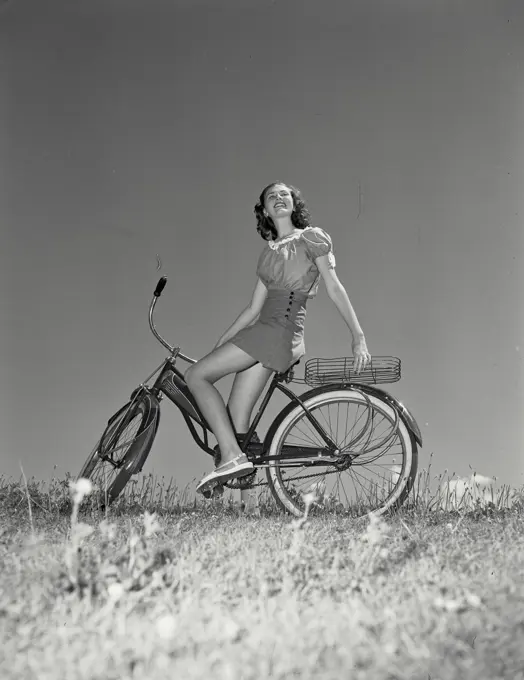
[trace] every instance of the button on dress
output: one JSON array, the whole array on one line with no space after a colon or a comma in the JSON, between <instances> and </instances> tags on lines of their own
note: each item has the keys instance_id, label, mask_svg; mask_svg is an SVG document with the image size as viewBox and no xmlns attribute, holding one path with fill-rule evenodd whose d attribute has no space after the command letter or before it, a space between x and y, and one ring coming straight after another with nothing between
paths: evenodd
<instances>
[{"instance_id":1,"label":"button on dress","mask_svg":"<svg viewBox=\"0 0 524 680\"><path fill-rule=\"evenodd\" d=\"M316 258L327 255L330 269L336 266L331 237L319 227L307 227L275 241L269 241L259 257L257 268L257 274L268 290L267 296L258 318L254 323L238 332L230 341L240 348L265 367L278 372L285 372L305 354L304 335L304 327L307 300L316 296L321 275L315 262Z\"/></svg>"}]
</instances>

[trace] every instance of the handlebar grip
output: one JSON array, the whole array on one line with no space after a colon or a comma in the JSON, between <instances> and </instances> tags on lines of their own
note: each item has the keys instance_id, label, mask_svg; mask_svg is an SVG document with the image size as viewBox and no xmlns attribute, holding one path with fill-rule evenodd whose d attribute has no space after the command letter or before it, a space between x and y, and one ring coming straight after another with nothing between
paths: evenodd
<instances>
[{"instance_id":1,"label":"handlebar grip","mask_svg":"<svg viewBox=\"0 0 524 680\"><path fill-rule=\"evenodd\" d=\"M155 297L159 297L164 289L167 283L167 277L164 276L159 279L154 294Z\"/></svg>"}]
</instances>

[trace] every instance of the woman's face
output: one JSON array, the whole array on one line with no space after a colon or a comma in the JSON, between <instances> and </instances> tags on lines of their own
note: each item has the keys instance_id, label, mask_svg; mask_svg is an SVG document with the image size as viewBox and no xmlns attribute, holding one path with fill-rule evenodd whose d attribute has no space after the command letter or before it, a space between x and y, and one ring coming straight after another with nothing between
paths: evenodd
<instances>
[{"instance_id":1,"label":"woman's face","mask_svg":"<svg viewBox=\"0 0 524 680\"><path fill-rule=\"evenodd\" d=\"M264 206L269 216L274 220L278 218L290 217L294 207L292 193L285 184L275 184L266 191L264 202Z\"/></svg>"}]
</instances>

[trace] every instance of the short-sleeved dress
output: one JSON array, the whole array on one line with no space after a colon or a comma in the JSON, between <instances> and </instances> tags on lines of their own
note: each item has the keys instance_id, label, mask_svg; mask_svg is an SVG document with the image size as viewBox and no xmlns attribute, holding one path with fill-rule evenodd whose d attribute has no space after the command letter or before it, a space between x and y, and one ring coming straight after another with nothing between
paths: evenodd
<instances>
[{"instance_id":1,"label":"short-sleeved dress","mask_svg":"<svg viewBox=\"0 0 524 680\"><path fill-rule=\"evenodd\" d=\"M285 372L305 354L304 335L304 326L307 300L316 296L320 278L320 273L315 263L316 258L327 255L330 267L336 266L331 237L319 227L308 227L274 241L269 241L259 257L257 274L269 291L258 319L251 325L238 332L230 341L266 367L278 372Z\"/></svg>"}]
</instances>

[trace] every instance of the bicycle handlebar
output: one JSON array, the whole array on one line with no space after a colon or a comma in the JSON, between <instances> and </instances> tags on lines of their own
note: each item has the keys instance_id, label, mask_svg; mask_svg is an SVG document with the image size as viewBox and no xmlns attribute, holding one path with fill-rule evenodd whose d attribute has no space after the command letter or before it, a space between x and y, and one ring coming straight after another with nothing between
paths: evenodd
<instances>
[{"instance_id":1,"label":"bicycle handlebar","mask_svg":"<svg viewBox=\"0 0 524 680\"><path fill-rule=\"evenodd\" d=\"M159 297L164 289L167 283L167 277L164 276L159 279L154 294L155 297Z\"/></svg>"},{"instance_id":2,"label":"bicycle handlebar","mask_svg":"<svg viewBox=\"0 0 524 680\"><path fill-rule=\"evenodd\" d=\"M156 330L153 320L153 314L156 303L167 283L167 277L163 276L159 280L153 294L153 298L150 305L149 316L149 321L150 329L161 344L173 354L176 352L176 356L190 363L196 363L196 360L189 357L180 352L179 349L171 346L162 338Z\"/></svg>"}]
</instances>

